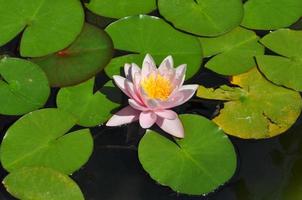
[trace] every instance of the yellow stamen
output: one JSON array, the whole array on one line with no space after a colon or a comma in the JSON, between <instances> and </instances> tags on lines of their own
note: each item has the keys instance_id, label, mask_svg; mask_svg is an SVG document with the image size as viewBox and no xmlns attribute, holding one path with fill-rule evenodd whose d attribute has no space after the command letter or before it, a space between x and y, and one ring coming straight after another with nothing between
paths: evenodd
<instances>
[{"instance_id":1,"label":"yellow stamen","mask_svg":"<svg viewBox=\"0 0 302 200\"><path fill-rule=\"evenodd\" d=\"M154 99L167 100L171 93L173 89L170 80L164 77L159 74L151 74L150 76L142 80L141 85L144 90L149 98Z\"/></svg>"}]
</instances>

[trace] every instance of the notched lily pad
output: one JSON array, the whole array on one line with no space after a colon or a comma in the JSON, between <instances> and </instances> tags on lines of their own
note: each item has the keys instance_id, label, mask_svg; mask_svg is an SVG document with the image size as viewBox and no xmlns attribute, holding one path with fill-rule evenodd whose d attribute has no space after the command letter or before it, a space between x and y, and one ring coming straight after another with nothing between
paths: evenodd
<instances>
[{"instance_id":1,"label":"notched lily pad","mask_svg":"<svg viewBox=\"0 0 302 200\"><path fill-rule=\"evenodd\" d=\"M111 77L116 74L125 63L130 63L137 60L136 64L141 65L144 57L148 52L156 60L158 65L163 59L169 55L173 56L176 65L184 64L188 64L187 73L187 78L191 77L199 70L202 59L202 52L200 44L197 38L180 32L176 30L163 20L152 16L141 15L139 16L126 17L111 24L106 28L106 32L110 35L113 41L115 49L131 52L132 54L112 59L108 66L105 69L106 73Z\"/></svg>"},{"instance_id":2,"label":"notched lily pad","mask_svg":"<svg viewBox=\"0 0 302 200\"><path fill-rule=\"evenodd\" d=\"M254 56L264 54L264 47L258 42L259 38L254 32L243 28L238 27L234 29L230 32L221 36L214 38L199 38L202 45L205 56L215 56L207 62L205 66L209 69L217 73L225 75L234 75L242 73L247 71L255 66Z\"/></svg>"},{"instance_id":3,"label":"notched lily pad","mask_svg":"<svg viewBox=\"0 0 302 200\"><path fill-rule=\"evenodd\" d=\"M67 176L56 171L50 168L40 167L27 167L12 172L4 179L3 183L7 190L14 196L19 199L24 199L47 200L84 200L84 197L80 189L76 183L71 179Z\"/></svg>"},{"instance_id":4,"label":"notched lily pad","mask_svg":"<svg viewBox=\"0 0 302 200\"><path fill-rule=\"evenodd\" d=\"M21 115L37 109L43 106L47 100L49 95L50 91L47 78L44 72L37 65L26 60L21 59L17 58L11 58L5 57L0 60L0 113L7 115Z\"/></svg>"},{"instance_id":5,"label":"notched lily pad","mask_svg":"<svg viewBox=\"0 0 302 200\"><path fill-rule=\"evenodd\" d=\"M163 185L167 185L177 192L195 195L207 194L226 182L232 177L236 169L236 155L232 144L228 138L218 126L206 118L196 115L187 114L179 116L185 128L185 139L180 139L174 138L175 141L170 140L163 136L155 132L150 130L146 132L139 145L139 159L143 167L150 175L156 181Z\"/></svg>"},{"instance_id":6,"label":"notched lily pad","mask_svg":"<svg viewBox=\"0 0 302 200\"><path fill-rule=\"evenodd\" d=\"M145 1L139 0L113 0L115 1L109 0L90 0L89 3L85 4L88 9L94 13L95 13L102 16L114 18L119 18L141 14L146 14L156 9L156 0L143 0Z\"/></svg>"},{"instance_id":7,"label":"notched lily pad","mask_svg":"<svg viewBox=\"0 0 302 200\"><path fill-rule=\"evenodd\" d=\"M260 69L268 79L279 85L282 85L287 87L298 91L302 91L302 31L298 31L287 29L282 29L272 32L261 39L261 43L271 50L282 56L274 56L270 55L258 56L256 57L257 63Z\"/></svg>"},{"instance_id":8,"label":"notched lily pad","mask_svg":"<svg viewBox=\"0 0 302 200\"><path fill-rule=\"evenodd\" d=\"M28 0L24 1L16 0L0 0L0 45L4 45L24 30L22 37L20 48L21 55L25 57L35 57L44 56L48 54L53 53L66 47L73 42L81 31L84 21L84 12L79 0Z\"/></svg>"},{"instance_id":9,"label":"notched lily pad","mask_svg":"<svg viewBox=\"0 0 302 200\"><path fill-rule=\"evenodd\" d=\"M242 25L246 27L251 29L268 30L272 30L289 26L298 20L302 15L302 0L248 0L244 5L244 17L242 23Z\"/></svg>"},{"instance_id":10,"label":"notched lily pad","mask_svg":"<svg viewBox=\"0 0 302 200\"><path fill-rule=\"evenodd\" d=\"M112 116L112 110L119 107L122 97L120 90L115 87L111 81L106 84L100 91L93 93L94 82L94 78L78 85L72 87L62 88L59 92L57 98L57 104L58 108L70 113L77 119L77 124L82 126L89 127L97 126L106 121Z\"/></svg>"},{"instance_id":11,"label":"notched lily pad","mask_svg":"<svg viewBox=\"0 0 302 200\"><path fill-rule=\"evenodd\" d=\"M273 137L284 132L293 125L299 116L302 108L302 104L301 97L299 93L273 84L264 78L256 68L254 68L246 73L232 77L232 83L241 87L233 87L223 86L218 89L207 88L200 86L197 95L202 98L209 99L225 100L224 107L220 112L218 116L213 119L225 132L231 135L247 139L253 138L257 139Z\"/></svg>"},{"instance_id":12,"label":"notched lily pad","mask_svg":"<svg viewBox=\"0 0 302 200\"><path fill-rule=\"evenodd\" d=\"M243 16L243 5L241 0L177 0L159 0L158 5L160 13L169 21L173 23L174 26L180 29L197 35L204 36L217 36L227 32L231 30L240 24Z\"/></svg>"},{"instance_id":13,"label":"notched lily pad","mask_svg":"<svg viewBox=\"0 0 302 200\"><path fill-rule=\"evenodd\" d=\"M93 145L93 141L89 129L84 129L65 134L68 131L75 125L76 119L69 114L57 109L43 109L27 114L14 123L7 131L2 142L0 150L1 156L1 161L3 166L7 171L11 172L20 168L30 166L41 166L53 168L66 174L70 174L78 169L86 162L92 153Z\"/></svg>"},{"instance_id":14,"label":"notched lily pad","mask_svg":"<svg viewBox=\"0 0 302 200\"><path fill-rule=\"evenodd\" d=\"M91 78L104 68L109 62L112 57L113 51L113 45L111 40L107 33L100 29L86 23L82 32L76 40L66 49L54 54L43 57L33 59L33 62L37 63L45 72L47 74L50 84L57 87L68 86L80 83L86 80Z\"/></svg>"}]
</instances>

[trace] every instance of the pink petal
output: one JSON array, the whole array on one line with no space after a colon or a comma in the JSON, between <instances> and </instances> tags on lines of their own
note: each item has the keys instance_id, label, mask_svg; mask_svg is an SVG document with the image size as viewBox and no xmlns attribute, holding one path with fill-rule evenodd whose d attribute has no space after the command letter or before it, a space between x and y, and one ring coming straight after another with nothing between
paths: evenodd
<instances>
[{"instance_id":1,"label":"pink petal","mask_svg":"<svg viewBox=\"0 0 302 200\"><path fill-rule=\"evenodd\" d=\"M140 74L141 70L140 67L134 63L132 63L131 66L131 74L133 79L134 77L134 76L138 71Z\"/></svg>"},{"instance_id":2,"label":"pink petal","mask_svg":"<svg viewBox=\"0 0 302 200\"><path fill-rule=\"evenodd\" d=\"M140 72L136 72L134 75L133 80L134 87L135 87L138 92L139 92L140 84L141 80L141 76Z\"/></svg>"},{"instance_id":3,"label":"pink petal","mask_svg":"<svg viewBox=\"0 0 302 200\"><path fill-rule=\"evenodd\" d=\"M160 65L158 69L161 74L165 72L166 71L170 71L168 70L173 69L173 66L174 64L172 56L169 56L165 58Z\"/></svg>"},{"instance_id":4,"label":"pink petal","mask_svg":"<svg viewBox=\"0 0 302 200\"><path fill-rule=\"evenodd\" d=\"M130 97L141 104L144 105L144 104L141 99L138 93L137 94L137 90L134 87L133 83L132 83L128 81L126 81L125 84L125 88L129 94L130 96L128 97Z\"/></svg>"},{"instance_id":5,"label":"pink petal","mask_svg":"<svg viewBox=\"0 0 302 200\"><path fill-rule=\"evenodd\" d=\"M128 99L128 102L130 106L137 110L146 111L148 110L146 107L140 104L133 99Z\"/></svg>"},{"instance_id":6,"label":"pink petal","mask_svg":"<svg viewBox=\"0 0 302 200\"><path fill-rule=\"evenodd\" d=\"M142 68L141 73L142 77L146 77L147 76L152 72L156 71L157 70L155 62L151 56L152 55L147 54L145 58L144 59Z\"/></svg>"},{"instance_id":7,"label":"pink petal","mask_svg":"<svg viewBox=\"0 0 302 200\"><path fill-rule=\"evenodd\" d=\"M140 69L135 63L130 64L132 65L128 64L125 64L124 68L124 72L126 76L126 77L128 80L133 82L135 73L139 72L139 74L141 70Z\"/></svg>"},{"instance_id":8,"label":"pink petal","mask_svg":"<svg viewBox=\"0 0 302 200\"><path fill-rule=\"evenodd\" d=\"M176 72L175 79L173 82L173 84L177 87L181 87L183 84L185 79L186 69L187 65L186 64L182 64L184 65L181 65L176 68Z\"/></svg>"},{"instance_id":9,"label":"pink petal","mask_svg":"<svg viewBox=\"0 0 302 200\"><path fill-rule=\"evenodd\" d=\"M173 120L172 120L161 118L158 117L156 123L161 129L175 137L182 138L184 137L184 129L182 124L178 117L177 117Z\"/></svg>"},{"instance_id":10,"label":"pink petal","mask_svg":"<svg viewBox=\"0 0 302 200\"><path fill-rule=\"evenodd\" d=\"M161 108L166 109L167 109L171 108L176 107L184 103L189 100L193 96L196 91L198 87L198 85L186 85L184 86L183 86L178 90L174 92L174 94L169 97L168 101L160 103Z\"/></svg>"},{"instance_id":11,"label":"pink petal","mask_svg":"<svg viewBox=\"0 0 302 200\"><path fill-rule=\"evenodd\" d=\"M155 123L157 119L157 115L151 111L147 111L145 112L141 112L139 118L139 122L142 128L149 128Z\"/></svg>"},{"instance_id":12,"label":"pink petal","mask_svg":"<svg viewBox=\"0 0 302 200\"><path fill-rule=\"evenodd\" d=\"M131 65L127 63L124 65L124 71L125 77L129 80L131 80Z\"/></svg>"},{"instance_id":13,"label":"pink petal","mask_svg":"<svg viewBox=\"0 0 302 200\"><path fill-rule=\"evenodd\" d=\"M175 69L173 67L173 61L172 56L168 56L161 64L159 68L158 67L158 72L159 72L161 76L163 76L169 80L173 83L173 81L175 78Z\"/></svg>"},{"instance_id":14,"label":"pink petal","mask_svg":"<svg viewBox=\"0 0 302 200\"><path fill-rule=\"evenodd\" d=\"M115 76L114 74L113 79L116 84L127 96L131 97L131 96L126 87L126 85L127 79L126 79L123 77L116 75Z\"/></svg>"},{"instance_id":15,"label":"pink petal","mask_svg":"<svg viewBox=\"0 0 302 200\"><path fill-rule=\"evenodd\" d=\"M156 110L158 111L154 111L156 115L157 115L162 118L173 120L176 118L177 118L177 113L173 112L175 111L169 110Z\"/></svg>"},{"instance_id":16,"label":"pink petal","mask_svg":"<svg viewBox=\"0 0 302 200\"><path fill-rule=\"evenodd\" d=\"M130 123L138 120L139 118L140 111L134 109L130 106L127 106L119 111L110 118L106 124L106 126L119 126L121 125Z\"/></svg>"},{"instance_id":17,"label":"pink petal","mask_svg":"<svg viewBox=\"0 0 302 200\"><path fill-rule=\"evenodd\" d=\"M182 97L181 100L177 101L174 106L178 106L186 102L190 99L192 98L192 97L195 93L198 88L198 85L185 85L181 87L176 94L177 96L181 96Z\"/></svg>"}]
</instances>

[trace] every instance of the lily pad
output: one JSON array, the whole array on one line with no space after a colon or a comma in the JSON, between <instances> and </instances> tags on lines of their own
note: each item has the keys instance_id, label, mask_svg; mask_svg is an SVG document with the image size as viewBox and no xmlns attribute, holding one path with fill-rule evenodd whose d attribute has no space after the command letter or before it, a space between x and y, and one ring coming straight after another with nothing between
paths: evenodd
<instances>
[{"instance_id":1,"label":"lily pad","mask_svg":"<svg viewBox=\"0 0 302 200\"><path fill-rule=\"evenodd\" d=\"M217 36L225 33L231 30L236 27L241 23L243 16L243 5L241 0L177 0L159 0L158 5L160 13L177 28L197 35L206 36Z\"/></svg>"},{"instance_id":2,"label":"lily pad","mask_svg":"<svg viewBox=\"0 0 302 200\"><path fill-rule=\"evenodd\" d=\"M75 125L76 119L69 114L57 109L43 109L27 114L14 123L7 131L1 145L1 161L4 168L10 172L23 167L32 166L43 166L52 168L66 174L70 174L78 169L86 162L92 153L93 145L93 141L89 129L84 129L65 134L69 130Z\"/></svg>"},{"instance_id":3,"label":"lily pad","mask_svg":"<svg viewBox=\"0 0 302 200\"><path fill-rule=\"evenodd\" d=\"M258 56L256 57L257 63L260 69L268 79L279 85L282 85L293 89L298 91L302 91L302 31L297 31L286 29L282 29L272 32L261 39L261 43L271 50L282 56L270 56L272 55Z\"/></svg>"},{"instance_id":4,"label":"lily pad","mask_svg":"<svg viewBox=\"0 0 302 200\"><path fill-rule=\"evenodd\" d=\"M299 93L273 84L264 78L256 68L252 68L249 72L232 77L232 83L241 87L234 87L234 88L226 86L216 89L206 88L201 85L196 96L207 99L225 100L224 107L220 112L213 120L215 122L227 133L234 136L246 139L255 138L253 139L268 138L275 136L284 132L292 126L299 116L302 108L302 104L301 97Z\"/></svg>"},{"instance_id":5,"label":"lily pad","mask_svg":"<svg viewBox=\"0 0 302 200\"><path fill-rule=\"evenodd\" d=\"M47 75L51 86L59 87L72 85L80 83L86 80L91 78L104 68L109 62L112 57L113 47L112 41L108 35L102 30L94 26L87 24L86 23L82 32L76 40L66 49L54 54L39 58L33 59L33 61L39 65L43 69Z\"/></svg>"},{"instance_id":6,"label":"lily pad","mask_svg":"<svg viewBox=\"0 0 302 200\"><path fill-rule=\"evenodd\" d=\"M94 94L93 92L94 82L94 78L80 84L72 87L62 88L59 92L57 96L57 104L58 108L70 113L77 119L77 124L83 126L88 127L92 127L100 124L108 120L112 115L112 110L119 107L121 105L117 102L121 102L122 96L120 90L115 87L111 81L106 84L102 89ZM110 99L113 95L115 100ZM107 93L110 92L110 94Z\"/></svg>"},{"instance_id":7,"label":"lily pad","mask_svg":"<svg viewBox=\"0 0 302 200\"><path fill-rule=\"evenodd\" d=\"M102 16L113 18L119 18L141 14L146 14L156 9L156 0L143 0L145 1L139 0L113 0L115 1L109 0L90 0L90 2L86 4L85 4L88 9L94 13L95 13Z\"/></svg>"},{"instance_id":8,"label":"lily pad","mask_svg":"<svg viewBox=\"0 0 302 200\"><path fill-rule=\"evenodd\" d=\"M38 167L27 167L12 172L4 179L3 183L8 191L14 196L19 199L49 200L84 200L83 194L77 184L71 179L67 176L56 171L50 168Z\"/></svg>"},{"instance_id":9,"label":"lily pad","mask_svg":"<svg viewBox=\"0 0 302 200\"><path fill-rule=\"evenodd\" d=\"M0 0L0 45L4 45L24 30L20 47L21 55L25 57L38 57L53 53L66 47L73 42L81 31L84 21L84 13L80 1L76 0L28 0L24 1L16 0Z\"/></svg>"},{"instance_id":10,"label":"lily pad","mask_svg":"<svg viewBox=\"0 0 302 200\"><path fill-rule=\"evenodd\" d=\"M266 30L272 30L289 26L298 20L302 15L302 0L248 0L244 5L244 17L242 23L243 26L251 29Z\"/></svg>"},{"instance_id":11,"label":"lily pad","mask_svg":"<svg viewBox=\"0 0 302 200\"><path fill-rule=\"evenodd\" d=\"M128 54L128 55L117 57L112 59L109 64L105 67L105 71L107 75L111 77L118 74L122 74L124 72L123 68L124 68L125 63L137 63L138 66L141 66L143 60L145 56L146 55L140 54ZM159 59L158 62L160 62Z\"/></svg>"},{"instance_id":12,"label":"lily pad","mask_svg":"<svg viewBox=\"0 0 302 200\"><path fill-rule=\"evenodd\" d=\"M0 113L7 115L21 115L37 109L43 106L47 100L49 95L50 91L47 78L43 71L35 64L25 60L16 58L11 58L5 57L0 60L0 96L1 94L0 103Z\"/></svg>"},{"instance_id":13,"label":"lily pad","mask_svg":"<svg viewBox=\"0 0 302 200\"><path fill-rule=\"evenodd\" d=\"M174 138L175 142L153 131L147 131L139 145L139 158L143 167L150 175L156 181L163 185L167 185L177 192L196 195L207 194L226 182L232 177L236 169L236 155L232 144L228 138L220 128L208 119L197 115L186 114L179 116L185 128L185 139L180 139Z\"/></svg>"},{"instance_id":14,"label":"lily pad","mask_svg":"<svg viewBox=\"0 0 302 200\"><path fill-rule=\"evenodd\" d=\"M202 59L202 52L201 47L197 38L180 32L176 30L163 20L152 16L141 15L139 16L126 17L111 24L106 28L106 32L110 35L113 41L115 49L131 52L133 55L127 55L122 57L114 58L106 68L106 73L111 77L117 73L124 64L140 60L135 64L141 65L144 57L149 52L158 64L169 55L173 56L176 65L184 64L188 64L187 73L187 78L191 77L199 70ZM116 59L120 59L117 63ZM124 60L124 63L119 62Z\"/></svg>"},{"instance_id":15,"label":"lily pad","mask_svg":"<svg viewBox=\"0 0 302 200\"><path fill-rule=\"evenodd\" d=\"M247 71L255 66L254 56L264 54L264 47L258 43L259 37L252 31L239 27L234 29L230 32L224 35L214 38L199 38L203 48L204 56L215 56L207 62L205 66L209 69L217 73L225 75L234 75L242 73Z\"/></svg>"}]
</instances>

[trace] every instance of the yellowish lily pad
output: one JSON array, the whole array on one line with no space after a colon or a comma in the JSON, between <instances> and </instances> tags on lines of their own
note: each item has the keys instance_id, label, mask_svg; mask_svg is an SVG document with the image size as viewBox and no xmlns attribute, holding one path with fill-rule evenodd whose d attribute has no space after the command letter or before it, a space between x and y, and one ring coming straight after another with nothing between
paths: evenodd
<instances>
[{"instance_id":1,"label":"yellowish lily pad","mask_svg":"<svg viewBox=\"0 0 302 200\"><path fill-rule=\"evenodd\" d=\"M264 138L269 138L280 134L284 132L294 124L300 114L302 107L301 95L297 92L275 85L264 78L256 67L248 72L240 75L233 76L231 83L240 86L238 87L221 86L219 89L206 88L200 85L197 95L202 98L208 99L225 100L224 107L220 112L213 120L215 122L228 134L242 138L248 139L253 138L257 139Z\"/></svg>"}]
</instances>

